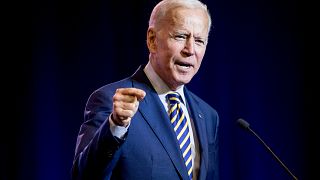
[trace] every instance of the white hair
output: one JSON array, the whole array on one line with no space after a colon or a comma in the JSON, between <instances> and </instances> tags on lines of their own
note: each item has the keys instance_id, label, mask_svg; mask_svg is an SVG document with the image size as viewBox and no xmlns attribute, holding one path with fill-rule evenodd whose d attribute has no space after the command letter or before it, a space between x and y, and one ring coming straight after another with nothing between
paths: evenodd
<instances>
[{"instance_id":1,"label":"white hair","mask_svg":"<svg viewBox=\"0 0 320 180\"><path fill-rule=\"evenodd\" d=\"M168 12L173 9L176 8L181 7L191 9L198 9L198 8L203 10L207 13L208 17L208 33L210 30L212 22L211 21L211 17L208 9L207 6L200 1L198 0L162 0L155 6L151 14L149 21L149 27L153 27L157 28L160 23Z\"/></svg>"}]
</instances>

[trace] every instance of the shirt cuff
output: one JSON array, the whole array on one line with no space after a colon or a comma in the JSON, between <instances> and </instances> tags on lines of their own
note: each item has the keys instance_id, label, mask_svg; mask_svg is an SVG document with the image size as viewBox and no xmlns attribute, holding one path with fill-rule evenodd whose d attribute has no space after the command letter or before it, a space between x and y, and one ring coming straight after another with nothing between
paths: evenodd
<instances>
[{"instance_id":1,"label":"shirt cuff","mask_svg":"<svg viewBox=\"0 0 320 180\"><path fill-rule=\"evenodd\" d=\"M125 127L116 125L113 121L111 117L112 113L109 117L110 130L113 136L114 136L120 139L124 140L127 132L130 125L130 122L129 125Z\"/></svg>"}]
</instances>

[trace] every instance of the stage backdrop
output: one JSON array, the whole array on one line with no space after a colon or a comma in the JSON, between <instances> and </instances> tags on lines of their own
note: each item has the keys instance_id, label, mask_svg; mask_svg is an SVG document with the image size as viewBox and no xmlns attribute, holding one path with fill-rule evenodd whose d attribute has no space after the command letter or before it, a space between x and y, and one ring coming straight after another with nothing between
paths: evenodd
<instances>
[{"instance_id":1,"label":"stage backdrop","mask_svg":"<svg viewBox=\"0 0 320 180\"><path fill-rule=\"evenodd\" d=\"M236 120L243 117L251 126L299 179L310 179L311 169L310 161L314 158L311 154L310 110L312 103L311 75L308 60L305 55L304 26L304 19L299 1L279 0L223 0L206 0L212 16L214 27L211 31L206 54L199 72L187 87L204 99L217 110L220 116L220 160L221 180L291 180L290 176L254 136L238 127ZM23 82L20 87L23 92L18 95L20 125L14 126L12 140L6 140L6 154L3 162L5 173L0 174L6 179L63 180L70 179L70 173L78 130L83 120L84 107L87 99L93 90L105 84L130 76L140 64L148 63L148 54L146 43L146 34L149 16L153 7L158 1L154 0L132 1L107 1L87 0L83 1L69 0L45 0L32 3L32 61L20 69Z\"/></svg>"}]
</instances>

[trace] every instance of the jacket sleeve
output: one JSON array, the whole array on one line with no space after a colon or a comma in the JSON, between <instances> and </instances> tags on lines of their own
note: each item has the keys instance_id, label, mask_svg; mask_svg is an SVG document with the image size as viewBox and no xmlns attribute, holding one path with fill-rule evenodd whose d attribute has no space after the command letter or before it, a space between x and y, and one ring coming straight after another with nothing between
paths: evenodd
<instances>
[{"instance_id":1,"label":"jacket sleeve","mask_svg":"<svg viewBox=\"0 0 320 180\"><path fill-rule=\"evenodd\" d=\"M120 153L119 149L121 145L124 141L120 139L113 136L110 130L110 126L108 118L112 111L112 96L114 92L110 92L98 90L91 95L88 100L85 110L84 116L85 122L81 125L77 140L74 160L73 162L71 175L72 179L82 180L87 179L103 179L106 177L111 176L112 170L116 164L117 160L119 159Z\"/></svg>"}]
</instances>

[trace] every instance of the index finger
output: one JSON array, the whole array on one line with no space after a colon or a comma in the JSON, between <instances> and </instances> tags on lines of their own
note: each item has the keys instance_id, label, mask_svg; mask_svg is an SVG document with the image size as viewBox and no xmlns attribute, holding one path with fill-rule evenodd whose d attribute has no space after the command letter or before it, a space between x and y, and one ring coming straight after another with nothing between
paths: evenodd
<instances>
[{"instance_id":1,"label":"index finger","mask_svg":"<svg viewBox=\"0 0 320 180\"><path fill-rule=\"evenodd\" d=\"M146 93L146 92L140 89L136 88L121 88L116 90L119 91L121 94L126 95L135 96L137 99L138 100L140 101L141 100L145 97Z\"/></svg>"}]
</instances>

